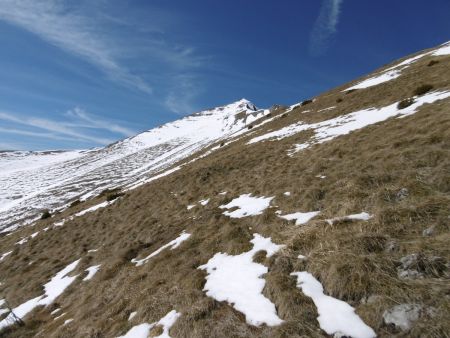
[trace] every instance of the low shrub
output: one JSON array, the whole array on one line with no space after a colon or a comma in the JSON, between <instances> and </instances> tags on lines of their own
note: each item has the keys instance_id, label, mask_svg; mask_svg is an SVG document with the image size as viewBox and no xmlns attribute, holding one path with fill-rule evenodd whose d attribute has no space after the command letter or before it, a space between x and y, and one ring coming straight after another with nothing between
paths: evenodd
<instances>
[{"instance_id":1,"label":"low shrub","mask_svg":"<svg viewBox=\"0 0 450 338\"><path fill-rule=\"evenodd\" d=\"M71 208L81 203L82 202L78 199L76 200L75 200L72 202L71 203L69 207Z\"/></svg>"},{"instance_id":2,"label":"low shrub","mask_svg":"<svg viewBox=\"0 0 450 338\"><path fill-rule=\"evenodd\" d=\"M424 94L428 92L433 89L433 86L429 84L425 84L418 87L414 90L413 94L419 96Z\"/></svg>"},{"instance_id":3,"label":"low shrub","mask_svg":"<svg viewBox=\"0 0 450 338\"><path fill-rule=\"evenodd\" d=\"M302 101L300 105L303 106L304 106L313 102L313 101L312 99L309 99Z\"/></svg>"},{"instance_id":4,"label":"low shrub","mask_svg":"<svg viewBox=\"0 0 450 338\"><path fill-rule=\"evenodd\" d=\"M437 60L432 60L428 63L427 67L428 65L429 67L439 63L439 61Z\"/></svg>"},{"instance_id":5,"label":"low shrub","mask_svg":"<svg viewBox=\"0 0 450 338\"><path fill-rule=\"evenodd\" d=\"M51 214L49 210L47 209L45 210L44 210L41 216L41 220L50 218L51 216Z\"/></svg>"},{"instance_id":6,"label":"low shrub","mask_svg":"<svg viewBox=\"0 0 450 338\"><path fill-rule=\"evenodd\" d=\"M117 198L124 195L124 193L122 192L115 192L111 193L106 196L106 200L109 201L115 200Z\"/></svg>"},{"instance_id":7,"label":"low shrub","mask_svg":"<svg viewBox=\"0 0 450 338\"><path fill-rule=\"evenodd\" d=\"M336 101L338 103L342 102L344 100L341 98L337 98Z\"/></svg>"},{"instance_id":8,"label":"low shrub","mask_svg":"<svg viewBox=\"0 0 450 338\"><path fill-rule=\"evenodd\" d=\"M409 98L405 99L399 102L397 106L398 109L403 109L413 104L414 103L414 99L412 98Z\"/></svg>"}]
</instances>

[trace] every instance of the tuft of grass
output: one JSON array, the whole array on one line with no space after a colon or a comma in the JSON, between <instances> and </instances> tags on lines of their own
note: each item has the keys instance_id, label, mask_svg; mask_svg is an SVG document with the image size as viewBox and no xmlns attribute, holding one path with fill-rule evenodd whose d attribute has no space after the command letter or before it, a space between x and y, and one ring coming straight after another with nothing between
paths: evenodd
<instances>
[{"instance_id":1,"label":"tuft of grass","mask_svg":"<svg viewBox=\"0 0 450 338\"><path fill-rule=\"evenodd\" d=\"M432 60L426 65L430 67L434 65L439 63L439 61L437 60Z\"/></svg>"}]
</instances>

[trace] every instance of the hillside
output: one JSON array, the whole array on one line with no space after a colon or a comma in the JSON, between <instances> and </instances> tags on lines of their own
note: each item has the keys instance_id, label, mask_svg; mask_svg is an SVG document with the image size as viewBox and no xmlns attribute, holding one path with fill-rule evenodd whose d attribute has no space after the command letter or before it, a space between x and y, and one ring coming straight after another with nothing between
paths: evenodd
<instances>
[{"instance_id":1,"label":"hillside","mask_svg":"<svg viewBox=\"0 0 450 338\"><path fill-rule=\"evenodd\" d=\"M276 105L269 110L258 110L247 100L196 114L101 149L63 154L0 153L0 203L0 331L0 337L278 337L450 337L449 313L450 131L450 43L393 62L360 79L291 106ZM43 209L52 209L51 217L39 220ZM16 320L8 309L8 305L23 322Z\"/></svg>"}]
</instances>

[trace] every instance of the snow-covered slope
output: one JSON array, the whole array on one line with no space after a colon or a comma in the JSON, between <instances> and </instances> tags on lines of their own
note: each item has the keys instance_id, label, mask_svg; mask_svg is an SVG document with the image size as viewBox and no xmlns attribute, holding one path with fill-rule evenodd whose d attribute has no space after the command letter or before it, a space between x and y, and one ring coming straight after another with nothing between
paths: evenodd
<instances>
[{"instance_id":1,"label":"snow-covered slope","mask_svg":"<svg viewBox=\"0 0 450 338\"><path fill-rule=\"evenodd\" d=\"M0 230L13 229L25 221L38 217L42 210L62 207L69 202L79 198L84 199L94 196L108 188L129 186L155 175L172 165L219 140L228 138L234 134L245 131L247 124L265 115L267 111L259 110L249 101L243 99L229 105L199 112L105 147L86 151L54 152L5 152L0 154Z\"/></svg>"}]
</instances>

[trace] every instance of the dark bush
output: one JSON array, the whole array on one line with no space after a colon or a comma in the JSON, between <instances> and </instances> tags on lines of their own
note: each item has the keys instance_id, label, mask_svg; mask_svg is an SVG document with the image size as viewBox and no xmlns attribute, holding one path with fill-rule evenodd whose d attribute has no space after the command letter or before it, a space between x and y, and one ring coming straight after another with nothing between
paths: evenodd
<instances>
[{"instance_id":1,"label":"dark bush","mask_svg":"<svg viewBox=\"0 0 450 338\"><path fill-rule=\"evenodd\" d=\"M414 103L414 99L410 98L406 98L408 99L405 99L399 102L397 106L398 109L403 109L413 104Z\"/></svg>"},{"instance_id":2,"label":"dark bush","mask_svg":"<svg viewBox=\"0 0 450 338\"><path fill-rule=\"evenodd\" d=\"M78 198L76 201L75 199L72 203L71 201L70 208L71 208L81 203L81 202Z\"/></svg>"},{"instance_id":3,"label":"dark bush","mask_svg":"<svg viewBox=\"0 0 450 338\"><path fill-rule=\"evenodd\" d=\"M337 98L336 101L338 103L342 102L344 100L341 98Z\"/></svg>"},{"instance_id":4,"label":"dark bush","mask_svg":"<svg viewBox=\"0 0 450 338\"><path fill-rule=\"evenodd\" d=\"M304 106L313 102L314 101L310 99L306 99L308 100L305 100L301 102L301 106Z\"/></svg>"},{"instance_id":5,"label":"dark bush","mask_svg":"<svg viewBox=\"0 0 450 338\"><path fill-rule=\"evenodd\" d=\"M47 209L45 210L44 210L41 216L41 220L46 219L51 217L51 214L49 210Z\"/></svg>"},{"instance_id":6,"label":"dark bush","mask_svg":"<svg viewBox=\"0 0 450 338\"><path fill-rule=\"evenodd\" d=\"M111 193L106 196L106 200L109 201L115 200L117 198L124 195L124 193L120 192L115 192Z\"/></svg>"},{"instance_id":7,"label":"dark bush","mask_svg":"<svg viewBox=\"0 0 450 338\"><path fill-rule=\"evenodd\" d=\"M249 130L253 128L253 125L249 125L248 128Z\"/></svg>"},{"instance_id":8,"label":"dark bush","mask_svg":"<svg viewBox=\"0 0 450 338\"><path fill-rule=\"evenodd\" d=\"M428 92L433 89L433 86L429 84L425 84L418 87L414 90L413 94L419 96L424 94Z\"/></svg>"},{"instance_id":9,"label":"dark bush","mask_svg":"<svg viewBox=\"0 0 450 338\"><path fill-rule=\"evenodd\" d=\"M223 147L225 144L225 142L221 142L220 145L220 147Z\"/></svg>"},{"instance_id":10,"label":"dark bush","mask_svg":"<svg viewBox=\"0 0 450 338\"><path fill-rule=\"evenodd\" d=\"M427 66L432 66L439 63L439 61L437 60L431 60L428 64Z\"/></svg>"}]
</instances>

